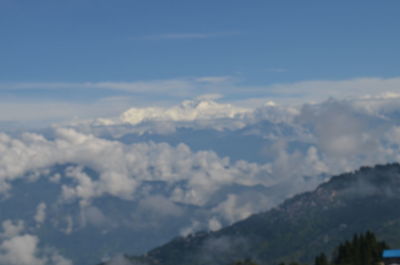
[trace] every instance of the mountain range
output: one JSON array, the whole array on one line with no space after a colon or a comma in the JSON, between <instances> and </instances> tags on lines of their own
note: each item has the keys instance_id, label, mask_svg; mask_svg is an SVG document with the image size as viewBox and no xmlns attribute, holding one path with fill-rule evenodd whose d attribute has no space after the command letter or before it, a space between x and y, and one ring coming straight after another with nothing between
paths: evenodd
<instances>
[{"instance_id":1,"label":"mountain range","mask_svg":"<svg viewBox=\"0 0 400 265\"><path fill-rule=\"evenodd\" d=\"M392 246L400 246L400 212L397 208L400 204L400 165L396 163L371 167L363 167L356 171L335 176L328 181L320 185L313 191L294 196L278 206L268 211L253 215L244 220L214 232L200 232L183 237L178 237L166 244L152 250L142 256L130 257L132 264L138 262L150 264L175 265L194 264L198 265L213 264L229 264L238 260L251 259L263 264L277 264L281 262L299 261L305 263L310 263L316 255L322 252L330 253L334 247L344 240L352 237L353 233L362 233L368 230L372 231Z\"/></svg>"}]
</instances>

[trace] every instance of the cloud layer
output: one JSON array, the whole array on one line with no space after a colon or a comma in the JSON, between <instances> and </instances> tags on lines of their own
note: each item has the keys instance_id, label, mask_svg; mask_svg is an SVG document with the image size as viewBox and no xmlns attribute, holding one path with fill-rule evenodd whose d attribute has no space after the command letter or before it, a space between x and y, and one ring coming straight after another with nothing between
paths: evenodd
<instances>
[{"instance_id":1,"label":"cloud layer","mask_svg":"<svg viewBox=\"0 0 400 265\"><path fill-rule=\"evenodd\" d=\"M270 102L262 107L251 110L228 104L217 103L213 97L199 99L169 108L134 108L118 117L102 123L98 120L55 127L43 134L24 132L16 134L0 134L0 195L6 200L13 200L13 187L22 183L48 182L60 189L53 201L38 200L33 205L31 227L25 228L26 223L6 221L3 225L2 258L10 263L17 256L22 265L30 259L33 264L46 264L55 255L45 253L38 246L39 238L33 231L50 224L66 235L73 236L86 227L92 227L107 235L122 226L133 231L166 231L166 225L176 233L186 234L203 229L215 230L253 214L271 208L286 198L300 192L311 189L325 180L325 176L353 170L365 165L400 161L400 97L394 93L351 100L329 100L316 104L306 104L295 107L285 107ZM124 207L124 213L116 213L112 207L106 207L100 202L114 197ZM11 251L23 241L27 258ZM207 145L198 144L199 139L216 144ZM225 144L223 138L234 139ZM196 137L189 137L192 133L196 133ZM71 207L75 210L63 211Z\"/></svg>"},{"instance_id":2,"label":"cloud layer","mask_svg":"<svg viewBox=\"0 0 400 265\"><path fill-rule=\"evenodd\" d=\"M246 84L245 80L237 76L205 76L201 77L186 77L162 80L135 81L129 82L113 82L109 81L72 83L59 82L55 83L0 83L0 90L3 100L0 106L0 122L15 122L40 121L48 123L71 120L71 117L84 118L95 118L99 115L109 117L113 116L132 105L136 109L145 106L157 106L161 108L154 108L155 112L189 98L194 98L207 94L218 94L243 107L252 108L261 106L269 100L284 104L303 104L309 102L320 102L330 97L343 100L356 99L361 96L376 97L386 92L386 95L399 95L400 77L385 78L375 77L363 77L344 80L312 80L287 83L266 84L257 86ZM25 95L37 94L43 97L35 97L29 96L21 97L21 91L30 91ZM72 98L56 95L63 94L68 91L68 95L73 95Z\"/></svg>"},{"instance_id":3,"label":"cloud layer","mask_svg":"<svg viewBox=\"0 0 400 265\"><path fill-rule=\"evenodd\" d=\"M57 164L74 164L78 166L68 168L65 177L74 179L75 186L63 186L63 198L88 200L107 194L127 199L134 198L136 190L144 181L187 182L187 189L176 188L171 194L174 201L200 205L205 203L209 195L216 191L222 185L235 183L243 185L255 185L261 183L266 184L270 181L267 177L269 167L241 161L232 164L228 158L221 158L211 151L192 152L184 143L174 147L167 144L143 143L128 145L115 141L111 141L80 133L70 129L56 129L56 140L48 140L39 134L25 133L19 138L13 138L4 134L0 136L0 149L3 153L0 163L0 186L2 192L7 192L12 181L18 178L23 178L27 172L39 172ZM99 175L97 181L83 171L84 167L97 171ZM41 209L38 208L38 220L42 219Z\"/></svg>"}]
</instances>

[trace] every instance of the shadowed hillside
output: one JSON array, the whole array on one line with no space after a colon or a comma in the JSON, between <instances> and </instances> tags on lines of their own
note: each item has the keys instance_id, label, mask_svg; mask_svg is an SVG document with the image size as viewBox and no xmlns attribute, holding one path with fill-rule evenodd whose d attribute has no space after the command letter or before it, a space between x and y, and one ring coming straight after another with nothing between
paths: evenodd
<instances>
[{"instance_id":1,"label":"shadowed hillside","mask_svg":"<svg viewBox=\"0 0 400 265\"><path fill-rule=\"evenodd\" d=\"M361 233L368 230L374 231L381 238L393 246L400 246L400 213L397 209L400 204L400 164L391 164L372 167L364 167L355 172L332 177L330 181L321 185L314 191L298 195L286 201L278 207L266 212L254 215L240 222L215 232L202 232L184 237L180 237L164 245L149 252L143 257L132 257L131 260L146 262L154 264L176 265L193 264L227 264L238 260L251 259L263 264L274 264L296 260L309 263L321 252L329 252L342 241L351 237L355 233Z\"/></svg>"}]
</instances>

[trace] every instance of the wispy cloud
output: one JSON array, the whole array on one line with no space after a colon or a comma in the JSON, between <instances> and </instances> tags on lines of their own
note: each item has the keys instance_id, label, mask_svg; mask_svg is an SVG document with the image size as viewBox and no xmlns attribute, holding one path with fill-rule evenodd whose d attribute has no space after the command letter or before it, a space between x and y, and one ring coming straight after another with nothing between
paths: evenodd
<instances>
[{"instance_id":1,"label":"wispy cloud","mask_svg":"<svg viewBox=\"0 0 400 265\"><path fill-rule=\"evenodd\" d=\"M217 93L228 97L239 96L247 98L265 96L280 99L291 99L299 101L316 100L321 100L331 97L340 98L372 96L388 92L400 93L400 77L389 78L369 77L365 77L343 80L317 80L303 81L288 83L279 83L260 86L245 85L243 81L233 76L205 76L201 77L194 77L144 81L122 82L109 81L101 82L87 82L75 83L63 82L51 83L42 82L6 83L0 83L0 91L6 91L10 93L20 90L58 90L75 89L79 91L87 90L97 94L100 89L114 91L121 91L137 95L150 96L155 94L159 95L164 93L171 97L196 97L200 95Z\"/></svg>"},{"instance_id":2,"label":"wispy cloud","mask_svg":"<svg viewBox=\"0 0 400 265\"><path fill-rule=\"evenodd\" d=\"M297 99L298 101L311 100L320 101L330 97L341 99L354 98L362 97L368 95L372 96L381 94L385 92L400 92L400 77L388 78L366 77L360 77L362 78L357 78L345 80L319 80L305 81L290 83L277 84L266 87L272 92L278 96Z\"/></svg>"},{"instance_id":3,"label":"wispy cloud","mask_svg":"<svg viewBox=\"0 0 400 265\"><path fill-rule=\"evenodd\" d=\"M383 94L388 95L400 93L400 77L388 78L366 77L343 80L316 80L273 84L262 86L253 86L244 84L243 80L230 76L204 76L197 77L128 82L92 82L70 83L66 82L50 83L0 83L0 92L9 97L0 97L0 121L19 120L17 121L41 119L67 119L73 117L91 117L112 115L134 106L170 106L178 103L183 100L195 98L205 94L220 95L224 98L224 102L228 101L244 107L255 107L260 106L271 100L281 104L299 104L313 102L320 102L330 97L338 99L352 99L366 97L375 97ZM75 94L84 99L80 101L61 97L67 90L69 94ZM49 96L43 98L29 95L41 93L46 96L44 91L54 91ZM22 98L20 93L25 90L32 91ZM61 90L64 93L53 93ZM99 91L106 91L106 93L99 93Z\"/></svg>"},{"instance_id":4,"label":"wispy cloud","mask_svg":"<svg viewBox=\"0 0 400 265\"><path fill-rule=\"evenodd\" d=\"M194 89L203 89L223 85L224 83L229 84L234 82L234 77L228 76L202 76L204 77L186 78L182 78L159 80L124 82L107 81L103 82L83 82L79 83L59 82L36 82L0 83L0 91L3 90L11 91L16 90L37 90L42 89L49 90L72 89L88 89L86 90L101 89L121 91L135 93L143 93L147 94L167 92L168 94L173 95L193 96L193 94L188 92Z\"/></svg>"},{"instance_id":5,"label":"wispy cloud","mask_svg":"<svg viewBox=\"0 0 400 265\"><path fill-rule=\"evenodd\" d=\"M168 33L162 34L148 35L140 37L134 38L136 39L149 40L180 40L201 39L206 39L213 38L226 37L240 35L240 33L239 32L235 32L231 31L233 32L226 32L204 33Z\"/></svg>"}]
</instances>

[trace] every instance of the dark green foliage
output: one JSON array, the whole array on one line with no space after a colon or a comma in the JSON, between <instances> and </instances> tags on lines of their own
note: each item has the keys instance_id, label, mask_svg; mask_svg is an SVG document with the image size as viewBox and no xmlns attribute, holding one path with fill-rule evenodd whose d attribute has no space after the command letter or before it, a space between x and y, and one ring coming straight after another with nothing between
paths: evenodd
<instances>
[{"instance_id":1,"label":"dark green foliage","mask_svg":"<svg viewBox=\"0 0 400 265\"><path fill-rule=\"evenodd\" d=\"M315 257L314 265L375 265L381 261L381 255L384 249L388 249L390 247L383 241L378 241L373 233L369 231L365 232L367 233L361 235L355 234L351 241L347 240L343 243L339 244L335 249L331 263L326 254L322 252L322 253ZM230 265L259 265L250 259L245 260L236 262ZM292 261L288 265L301 265L300 263ZM278 265L286 265L283 262Z\"/></svg>"},{"instance_id":2,"label":"dark green foliage","mask_svg":"<svg viewBox=\"0 0 400 265\"><path fill-rule=\"evenodd\" d=\"M289 265L303 265L297 262L292 261L292 262L289 263Z\"/></svg>"},{"instance_id":3,"label":"dark green foliage","mask_svg":"<svg viewBox=\"0 0 400 265\"><path fill-rule=\"evenodd\" d=\"M326 255L324 254L326 253L322 253L315 258L315 263L313 264L318 265L328 265L330 264Z\"/></svg>"},{"instance_id":4,"label":"dark green foliage","mask_svg":"<svg viewBox=\"0 0 400 265\"><path fill-rule=\"evenodd\" d=\"M383 250L389 248L387 244L382 241L378 241L375 236L372 232L368 231L367 233L359 235L355 234L353 237L352 241L347 241L336 248L333 259L333 264L338 265L374 265L381 260L381 255Z\"/></svg>"},{"instance_id":5,"label":"dark green foliage","mask_svg":"<svg viewBox=\"0 0 400 265\"><path fill-rule=\"evenodd\" d=\"M233 265L260 265L256 263L250 259L247 259L243 261L238 261L232 264Z\"/></svg>"}]
</instances>

